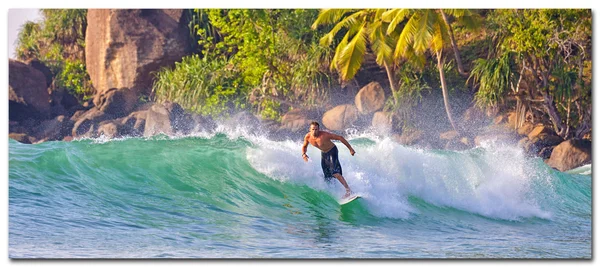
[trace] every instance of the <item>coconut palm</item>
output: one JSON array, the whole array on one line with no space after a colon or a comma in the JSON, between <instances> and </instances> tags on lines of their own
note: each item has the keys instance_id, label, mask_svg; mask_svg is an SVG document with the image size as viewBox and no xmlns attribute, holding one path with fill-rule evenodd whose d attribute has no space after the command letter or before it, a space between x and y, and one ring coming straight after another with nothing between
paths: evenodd
<instances>
[{"instance_id":1,"label":"coconut palm","mask_svg":"<svg viewBox=\"0 0 600 267\"><path fill-rule=\"evenodd\" d=\"M399 33L395 31L387 31L389 23L383 21L382 16L385 11L384 9L367 9L359 10L337 9L323 9L311 27L315 29L320 25L326 25L335 24L331 31L322 37L320 41L322 45L331 45L334 41L337 34L345 30L343 37L336 47L335 53L331 62L331 68L337 70L340 74L342 80L348 80L353 78L360 68L367 50L367 44L375 55L377 64L385 68L390 84L392 92L395 92L397 87L394 77L394 58L393 56L395 40Z\"/></svg>"},{"instance_id":2,"label":"coconut palm","mask_svg":"<svg viewBox=\"0 0 600 267\"><path fill-rule=\"evenodd\" d=\"M458 131L452 117L451 108L448 101L448 92L443 68L446 60L443 53L444 48L449 44L453 46L459 69L463 69L450 25L446 13L463 20L468 26L475 26L476 16L472 12L463 10L419 9L392 9L382 13L382 18L385 22L389 22L387 33L397 32L397 26L404 22L403 27L396 44L394 52L394 59L405 58L412 62L420 63L424 62L425 53L429 51L436 56L438 69L440 77L445 109L449 120L454 130Z\"/></svg>"}]
</instances>

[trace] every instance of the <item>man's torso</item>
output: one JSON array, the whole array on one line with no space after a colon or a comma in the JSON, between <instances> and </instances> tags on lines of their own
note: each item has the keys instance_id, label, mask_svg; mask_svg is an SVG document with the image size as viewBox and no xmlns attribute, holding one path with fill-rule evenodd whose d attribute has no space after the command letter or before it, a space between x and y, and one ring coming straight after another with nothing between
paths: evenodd
<instances>
[{"instance_id":1,"label":"man's torso","mask_svg":"<svg viewBox=\"0 0 600 267\"><path fill-rule=\"evenodd\" d=\"M312 137L309 133L308 136L308 142L315 147L319 149L323 152L327 152L333 148L335 146L330 137L327 133L323 132L322 132L316 137Z\"/></svg>"}]
</instances>

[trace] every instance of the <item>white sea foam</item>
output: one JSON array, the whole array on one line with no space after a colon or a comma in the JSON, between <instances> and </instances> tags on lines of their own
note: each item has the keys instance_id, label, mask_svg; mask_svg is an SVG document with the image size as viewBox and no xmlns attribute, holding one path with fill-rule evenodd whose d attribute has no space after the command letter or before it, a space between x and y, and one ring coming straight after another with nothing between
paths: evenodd
<instances>
[{"instance_id":1,"label":"white sea foam","mask_svg":"<svg viewBox=\"0 0 600 267\"><path fill-rule=\"evenodd\" d=\"M551 214L540 207L531 191L535 179L544 179L532 173L527 166L527 160L519 149L506 146L486 145L476 149L461 152L447 151L428 151L403 146L387 138L372 138L374 144L362 145L352 144L357 152L353 158L343 144L338 144L340 161L343 169L343 175L353 190L363 196L370 212L377 216L396 218L409 218L411 214L420 212L408 202L408 196L414 196L436 206L453 208L482 215L487 217L511 220L530 217L550 218ZM256 145L247 151L247 158L254 168L272 178L289 182L305 184L318 190L325 190L339 197L344 193L343 187L337 182L331 187L324 182L320 162L320 151L312 147L308 149L309 162L305 163L300 156L301 140L277 142L254 136L249 138Z\"/></svg>"}]
</instances>

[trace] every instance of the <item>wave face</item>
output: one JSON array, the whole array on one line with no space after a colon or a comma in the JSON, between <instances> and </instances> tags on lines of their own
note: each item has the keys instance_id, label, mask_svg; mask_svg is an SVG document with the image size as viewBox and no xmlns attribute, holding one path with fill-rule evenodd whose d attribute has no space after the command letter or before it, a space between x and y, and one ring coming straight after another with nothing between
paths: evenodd
<instances>
[{"instance_id":1,"label":"wave face","mask_svg":"<svg viewBox=\"0 0 600 267\"><path fill-rule=\"evenodd\" d=\"M365 135L348 138L357 152L353 158L343 144L338 144L344 176L353 190L364 197L340 208L338 201L344 190L338 182L325 183L320 166L320 152L310 146L308 150L309 162L305 163L300 156L301 140L275 141L240 130L220 130L215 133L181 137L128 138L117 140L84 140L26 145L9 140L9 257L14 258L524 258L591 258L591 166L577 173L563 173L550 169L539 159L527 158L519 149L490 143L468 151L422 150L402 146L388 139Z\"/></svg>"}]
</instances>

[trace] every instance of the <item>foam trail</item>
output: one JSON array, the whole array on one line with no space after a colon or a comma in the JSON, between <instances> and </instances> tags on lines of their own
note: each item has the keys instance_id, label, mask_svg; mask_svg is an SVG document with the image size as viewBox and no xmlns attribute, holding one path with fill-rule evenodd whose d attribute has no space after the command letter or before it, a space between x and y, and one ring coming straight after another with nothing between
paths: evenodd
<instances>
[{"instance_id":1,"label":"foam trail","mask_svg":"<svg viewBox=\"0 0 600 267\"><path fill-rule=\"evenodd\" d=\"M402 146L387 138L381 139L373 138L374 144L352 140L353 146L357 152L353 158L344 145L338 144L344 176L353 190L365 197L370 212L377 216L406 219L419 211L408 202L408 196L415 196L431 204L442 207L449 207L493 218L511 220L529 217L551 218L551 213L541 209L532 192L532 185L540 179L539 175L532 175L527 167L527 160L517 148L490 146L462 152L444 151L426 151ZM256 146L248 149L247 159L255 169L275 179L308 185L318 190L326 190L337 196L343 195L343 187L337 182L328 187L322 178L320 163L320 153L317 149L310 147L307 153L311 161L305 164L300 156L301 141L290 141L278 142L260 138L251 138Z\"/></svg>"}]
</instances>

